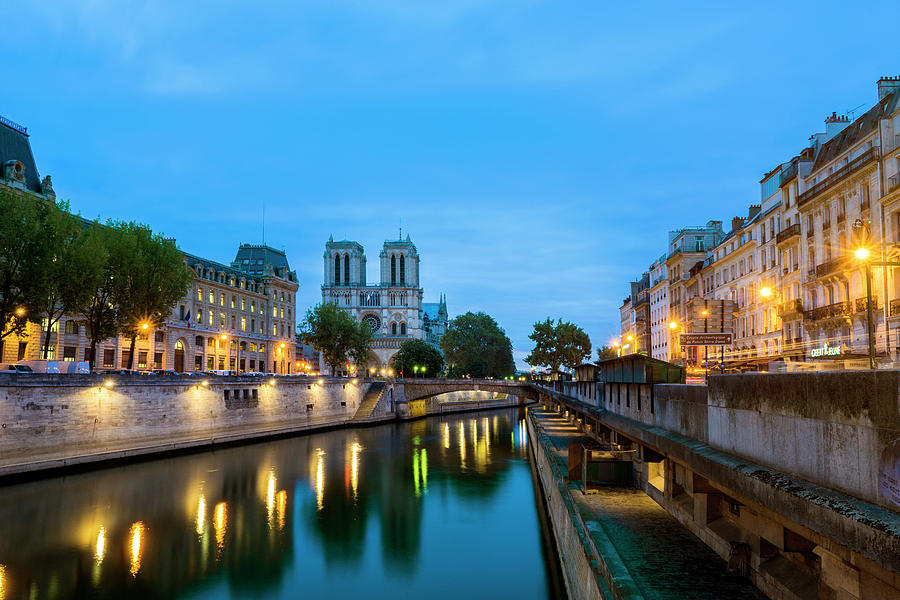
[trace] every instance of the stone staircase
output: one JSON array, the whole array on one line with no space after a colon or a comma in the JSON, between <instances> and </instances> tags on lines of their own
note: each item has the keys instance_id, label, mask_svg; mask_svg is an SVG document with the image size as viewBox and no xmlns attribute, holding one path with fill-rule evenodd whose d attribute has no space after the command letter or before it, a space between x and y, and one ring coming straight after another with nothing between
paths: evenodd
<instances>
[{"instance_id":1,"label":"stone staircase","mask_svg":"<svg viewBox=\"0 0 900 600\"><path fill-rule=\"evenodd\" d=\"M374 412L377 407L387 388L385 382L373 382L367 391L354 416L350 422L365 422L370 420L373 416Z\"/></svg>"}]
</instances>

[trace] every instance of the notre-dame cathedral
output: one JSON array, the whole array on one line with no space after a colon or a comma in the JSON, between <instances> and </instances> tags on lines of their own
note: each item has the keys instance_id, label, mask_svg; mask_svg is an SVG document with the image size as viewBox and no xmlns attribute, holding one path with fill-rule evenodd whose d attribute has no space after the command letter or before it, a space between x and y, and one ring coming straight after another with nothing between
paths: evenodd
<instances>
[{"instance_id":1,"label":"notre-dame cathedral","mask_svg":"<svg viewBox=\"0 0 900 600\"><path fill-rule=\"evenodd\" d=\"M334 303L346 310L359 321L367 321L374 334L369 368L386 369L390 360L405 339L423 339L438 347L441 337L446 330L448 319L446 300L442 294L439 302L423 304L423 292L419 277L419 256L415 246L408 235L405 239L385 241L380 256L380 278L378 284L366 284L366 257L362 245L354 241L334 241L331 236L326 244L324 256L324 283L322 287L322 301Z\"/></svg>"}]
</instances>

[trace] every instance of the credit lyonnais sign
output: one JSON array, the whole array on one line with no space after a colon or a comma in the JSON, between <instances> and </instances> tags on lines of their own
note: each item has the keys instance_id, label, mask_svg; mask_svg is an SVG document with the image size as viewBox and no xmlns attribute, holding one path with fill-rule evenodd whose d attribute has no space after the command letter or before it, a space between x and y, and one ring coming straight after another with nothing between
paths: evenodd
<instances>
[{"instance_id":1,"label":"credit lyonnais sign","mask_svg":"<svg viewBox=\"0 0 900 600\"><path fill-rule=\"evenodd\" d=\"M681 346L711 346L732 345L732 333L683 333L679 335L679 341Z\"/></svg>"},{"instance_id":2,"label":"credit lyonnais sign","mask_svg":"<svg viewBox=\"0 0 900 600\"><path fill-rule=\"evenodd\" d=\"M838 356L842 354L842 345L831 346L826 342L823 346L810 349L810 357L814 358L832 356Z\"/></svg>"}]
</instances>

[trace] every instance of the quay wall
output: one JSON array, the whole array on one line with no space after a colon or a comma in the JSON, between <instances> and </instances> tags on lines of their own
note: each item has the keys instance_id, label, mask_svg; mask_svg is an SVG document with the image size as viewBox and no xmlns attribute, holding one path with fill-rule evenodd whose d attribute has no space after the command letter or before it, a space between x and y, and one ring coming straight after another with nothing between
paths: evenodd
<instances>
[{"instance_id":1,"label":"quay wall","mask_svg":"<svg viewBox=\"0 0 900 600\"><path fill-rule=\"evenodd\" d=\"M370 383L345 379L270 378L260 377L191 377L67 375L4 375L0 379L0 476L50 468L60 468L77 464L230 442L342 424L353 417Z\"/></svg>"}]
</instances>

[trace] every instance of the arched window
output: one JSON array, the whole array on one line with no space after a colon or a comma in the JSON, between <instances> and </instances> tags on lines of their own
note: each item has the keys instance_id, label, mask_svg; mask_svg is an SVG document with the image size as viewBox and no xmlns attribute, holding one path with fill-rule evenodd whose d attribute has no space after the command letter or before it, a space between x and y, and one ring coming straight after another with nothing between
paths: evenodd
<instances>
[{"instance_id":1,"label":"arched window","mask_svg":"<svg viewBox=\"0 0 900 600\"><path fill-rule=\"evenodd\" d=\"M337 253L334 258L334 283L339 286L340 283L340 257Z\"/></svg>"},{"instance_id":2,"label":"arched window","mask_svg":"<svg viewBox=\"0 0 900 600\"><path fill-rule=\"evenodd\" d=\"M344 254L344 281L345 285L350 285L350 261L349 254Z\"/></svg>"},{"instance_id":3,"label":"arched window","mask_svg":"<svg viewBox=\"0 0 900 600\"><path fill-rule=\"evenodd\" d=\"M391 258L391 285L396 285L396 257L392 253Z\"/></svg>"},{"instance_id":4,"label":"arched window","mask_svg":"<svg viewBox=\"0 0 900 600\"><path fill-rule=\"evenodd\" d=\"M402 323L400 327L400 334L401 336L405 336L407 333L407 327L405 323Z\"/></svg>"},{"instance_id":5,"label":"arched window","mask_svg":"<svg viewBox=\"0 0 900 600\"><path fill-rule=\"evenodd\" d=\"M400 258L400 285L405 285L405 257L401 253Z\"/></svg>"},{"instance_id":6,"label":"arched window","mask_svg":"<svg viewBox=\"0 0 900 600\"><path fill-rule=\"evenodd\" d=\"M184 343L180 340L178 340L175 345L175 350L179 350L183 351L184 349Z\"/></svg>"},{"instance_id":7,"label":"arched window","mask_svg":"<svg viewBox=\"0 0 900 600\"><path fill-rule=\"evenodd\" d=\"M397 323L395 322L391 324L391 331L393 336L396 336L397 334Z\"/></svg>"}]
</instances>

